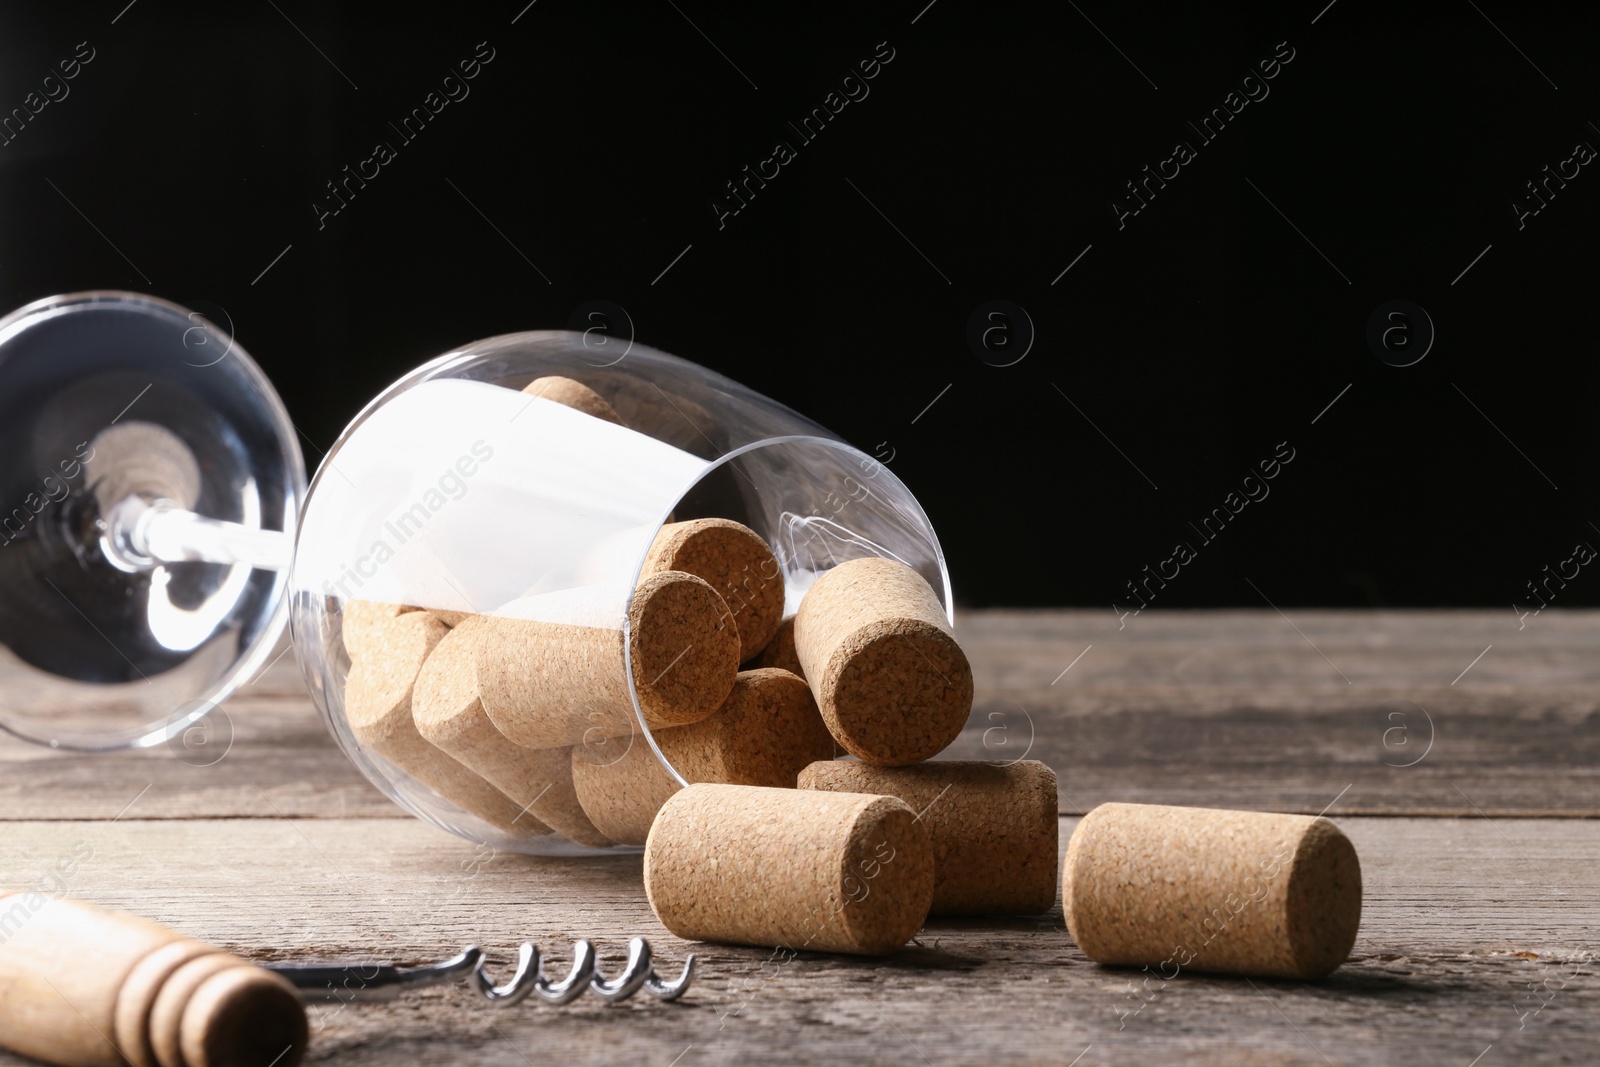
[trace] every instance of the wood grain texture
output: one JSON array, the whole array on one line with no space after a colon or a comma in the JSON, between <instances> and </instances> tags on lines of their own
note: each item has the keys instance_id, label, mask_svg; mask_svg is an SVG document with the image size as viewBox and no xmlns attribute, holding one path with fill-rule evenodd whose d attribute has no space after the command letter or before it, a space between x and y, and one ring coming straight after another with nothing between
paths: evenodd
<instances>
[{"instance_id":1,"label":"wood grain texture","mask_svg":"<svg viewBox=\"0 0 1600 1067\"><path fill-rule=\"evenodd\" d=\"M1520 630L1510 607L1503 612L1247 612L1151 612L1119 622L1111 611L976 611L958 615L958 630L974 668L977 697L966 731L945 754L948 758L1041 759L1059 772L1062 812L1077 813L1109 800L1317 813L1347 786L1338 811L1380 814L1600 815L1600 612L1545 612ZM308 701L291 653L223 706L208 751L193 745L176 759L173 747L84 758L0 737L0 819L107 819L149 786L132 813L144 817L404 817L339 754ZM205 764L231 733L231 748L220 764Z\"/></svg>"},{"instance_id":2,"label":"wood grain texture","mask_svg":"<svg viewBox=\"0 0 1600 1067\"><path fill-rule=\"evenodd\" d=\"M339 751L310 700L292 652L285 652L259 677L242 688L203 723L170 743L146 750L86 755L47 749L0 734L0 819L109 819L126 809L128 818L210 818L407 817L373 787Z\"/></svg>"},{"instance_id":3,"label":"wood grain texture","mask_svg":"<svg viewBox=\"0 0 1600 1067\"><path fill-rule=\"evenodd\" d=\"M809 953L781 963L765 951L685 944L667 935L647 909L637 855L584 861L497 856L413 821L366 783L331 743L288 656L229 702L207 744L86 758L0 740L0 891L43 887L138 913L249 957L437 959L479 941L502 968L521 939L537 940L559 969L574 937L593 937L613 972L630 934L650 936L667 972L690 950L702 954L703 975L683 1002L490 1009L461 988L415 992L392 1004L314 1008L312 1061L359 1064L791 1063L1073 1063L1336 1064L1590 1063L1600 1009L1600 822L1600 612L1544 612L1520 629L1514 612L1255 612L1146 613L1121 620L1105 611L961 613L957 624L974 669L978 704L950 758L1046 760L1059 774L1063 848L1079 812L1108 799L1326 813L1352 837L1363 862L1367 901L1352 961L1317 985L1181 975L1170 981L1093 966L1069 940L1058 911L1037 920L934 920L912 947L881 961ZM93 851L62 879L56 861Z\"/></svg>"},{"instance_id":4,"label":"wood grain texture","mask_svg":"<svg viewBox=\"0 0 1600 1067\"><path fill-rule=\"evenodd\" d=\"M1150 612L1126 619L1122 631L1109 607L1103 612L975 612L957 619L976 673L978 701L964 736L947 754L967 758L1014 759L1032 734L1031 758L1041 759L1059 772L1062 811L1080 813L1109 800L1318 813L1346 788L1337 811L1384 814L1600 816L1600 612L1546 612L1519 631L1514 612L1286 612Z\"/></svg>"},{"instance_id":5,"label":"wood grain texture","mask_svg":"<svg viewBox=\"0 0 1600 1067\"><path fill-rule=\"evenodd\" d=\"M502 970L520 939L536 940L560 969L576 936L596 939L605 969L617 970L628 935L649 936L667 973L691 950L701 955L702 976L680 1004L662 1004L644 996L610 1008L588 998L564 1010L535 1005L491 1009L461 987L412 993L391 1004L312 1007L312 1062L524 1065L523 1054L536 1063L787 1063L921 1063L958 1062L1067 1063L1092 1044L1081 1063L1188 1062L1342 1064L1408 1062L1465 1065L1492 1043L1497 1063L1589 1062L1600 995L1594 952L1600 951L1600 835L1587 820L1341 818L1362 857L1368 898L1352 961L1323 983L1302 984L1184 974L1137 992L1145 973L1094 966L1072 945L1058 909L1036 920L933 920L909 948L880 961L806 952L784 963L763 950L689 944L667 934L643 899L638 856L587 862L489 854L411 820L22 822L7 827L7 889L19 889L13 857L26 854L42 867L81 840L92 852L67 881L70 895L131 910L248 957L439 959L472 942L484 945ZM1063 846L1077 820L1062 818Z\"/></svg>"}]
</instances>

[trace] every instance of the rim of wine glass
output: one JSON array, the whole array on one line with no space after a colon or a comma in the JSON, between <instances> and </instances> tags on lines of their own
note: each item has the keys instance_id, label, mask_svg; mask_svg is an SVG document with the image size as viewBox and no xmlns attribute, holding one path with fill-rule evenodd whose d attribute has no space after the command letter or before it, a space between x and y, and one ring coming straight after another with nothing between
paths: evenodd
<instances>
[{"instance_id":1,"label":"rim of wine glass","mask_svg":"<svg viewBox=\"0 0 1600 1067\"><path fill-rule=\"evenodd\" d=\"M840 438L790 433L754 441L727 452L708 465L691 486L685 490L685 494L714 472L748 454L768 448L796 445L817 445L874 463L878 462L857 447ZM879 476L887 475L917 512L916 516L927 538L940 574L942 603L947 620L954 626L954 600L946 558L933 525L919 501L902 480L879 462ZM679 785L686 787L690 784L661 751L645 718L633 680L633 667L631 658L630 619L625 613L622 622L624 661L629 683L628 689L638 727L658 761ZM651 546L647 545L634 566L631 584L637 588ZM682 497L662 513L656 524L658 530L666 524Z\"/></svg>"},{"instance_id":2,"label":"rim of wine glass","mask_svg":"<svg viewBox=\"0 0 1600 1067\"><path fill-rule=\"evenodd\" d=\"M288 623L289 576L285 570L271 616L251 644L214 686L173 709L165 720L120 730L100 732L39 731L16 719L0 705L0 730L26 741L54 749L78 752L104 752L151 747L166 743L212 713L228 697L257 673L280 640ZM230 331L230 348L223 358L235 356L247 382L253 386L271 420L288 469L285 484L292 490L284 532L297 531L308 489L303 457L297 439L298 431L270 380ZM160 297L130 291L105 289L60 294L35 300L0 317L0 345L27 320L74 313L74 309L92 306L141 305L188 320L197 313L220 334L220 327L206 315ZM185 715L176 714L189 705L200 705Z\"/></svg>"}]
</instances>

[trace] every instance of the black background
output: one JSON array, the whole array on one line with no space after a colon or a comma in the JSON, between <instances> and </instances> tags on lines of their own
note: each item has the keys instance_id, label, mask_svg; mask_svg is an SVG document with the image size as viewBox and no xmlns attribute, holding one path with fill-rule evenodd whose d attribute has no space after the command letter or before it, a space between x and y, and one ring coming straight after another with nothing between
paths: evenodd
<instances>
[{"instance_id":1,"label":"black background","mask_svg":"<svg viewBox=\"0 0 1600 1067\"><path fill-rule=\"evenodd\" d=\"M1200 551L1152 605L1534 605L1525 585L1600 536L1594 490L1593 252L1600 167L1588 166L1519 231L1512 199L1581 141L1600 147L1592 24L1577 13L1468 2L1403 9L1364 0L1267 5L988 5L959 0L873 5L576 4L569 1L368 5L265 0L223 6L114 1L0 8L0 109L10 112L85 40L95 57L0 153L0 304L93 287L145 290L205 311L231 329L279 387L312 463L368 397L419 362L481 336L566 325L578 305L602 298L627 310L639 341L708 365L779 399L891 462L940 529L959 599L969 604L1132 604L1125 587L1185 539ZM1393 298L1426 308L1438 337L1420 364L1389 367L1366 344L1368 315ZM967 346L968 316L993 298L1025 307L1037 339L1016 365L992 367ZM1189 529L1285 440L1296 459L1208 545ZM1211 145L1188 130L1282 42L1295 56ZM411 144L389 130L482 42L495 57ZM895 56L810 145L789 130L882 42ZM1120 230L1110 202L1183 139L1199 156ZM710 202L783 139L799 156L720 229ZM319 229L314 202L384 139L399 156ZM1558 606L1600 603L1600 577L1583 572L1558 593Z\"/></svg>"}]
</instances>

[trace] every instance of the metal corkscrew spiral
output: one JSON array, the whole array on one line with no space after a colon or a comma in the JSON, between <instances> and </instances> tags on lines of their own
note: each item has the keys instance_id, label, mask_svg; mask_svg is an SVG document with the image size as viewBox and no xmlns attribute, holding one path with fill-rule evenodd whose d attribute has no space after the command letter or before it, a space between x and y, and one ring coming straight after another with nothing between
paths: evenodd
<instances>
[{"instance_id":1,"label":"metal corkscrew spiral","mask_svg":"<svg viewBox=\"0 0 1600 1067\"><path fill-rule=\"evenodd\" d=\"M631 938L626 966L615 979L608 979L598 968L594 947L587 939L575 942L573 964L565 978L555 982L543 973L542 957L535 943L525 942L520 946L517 966L509 980L497 985L487 972L485 955L478 946L468 946L459 955L439 963L403 968L388 964L324 964L272 963L263 966L287 979L308 1001L366 1002L392 1000L403 990L441 984L465 978L485 1000L498 1006L514 1005L533 995L552 1005L565 1005L589 991L607 1003L628 999L642 988L663 1001L675 1000L688 990L694 977L695 957L689 954L679 977L668 983L654 972L651 947L644 937Z\"/></svg>"}]
</instances>

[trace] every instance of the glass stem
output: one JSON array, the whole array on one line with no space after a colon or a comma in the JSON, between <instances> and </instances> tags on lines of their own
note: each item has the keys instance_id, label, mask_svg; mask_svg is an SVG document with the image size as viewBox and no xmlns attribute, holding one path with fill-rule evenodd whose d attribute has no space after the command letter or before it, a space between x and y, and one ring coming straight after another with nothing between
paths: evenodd
<instances>
[{"instance_id":1,"label":"glass stem","mask_svg":"<svg viewBox=\"0 0 1600 1067\"><path fill-rule=\"evenodd\" d=\"M208 518L166 501L152 501L132 495L111 509L101 545L111 563L125 570L142 570L159 564L194 561L228 564L242 563L269 570L288 570L292 559L293 537L287 532L260 529L236 523Z\"/></svg>"}]
</instances>

